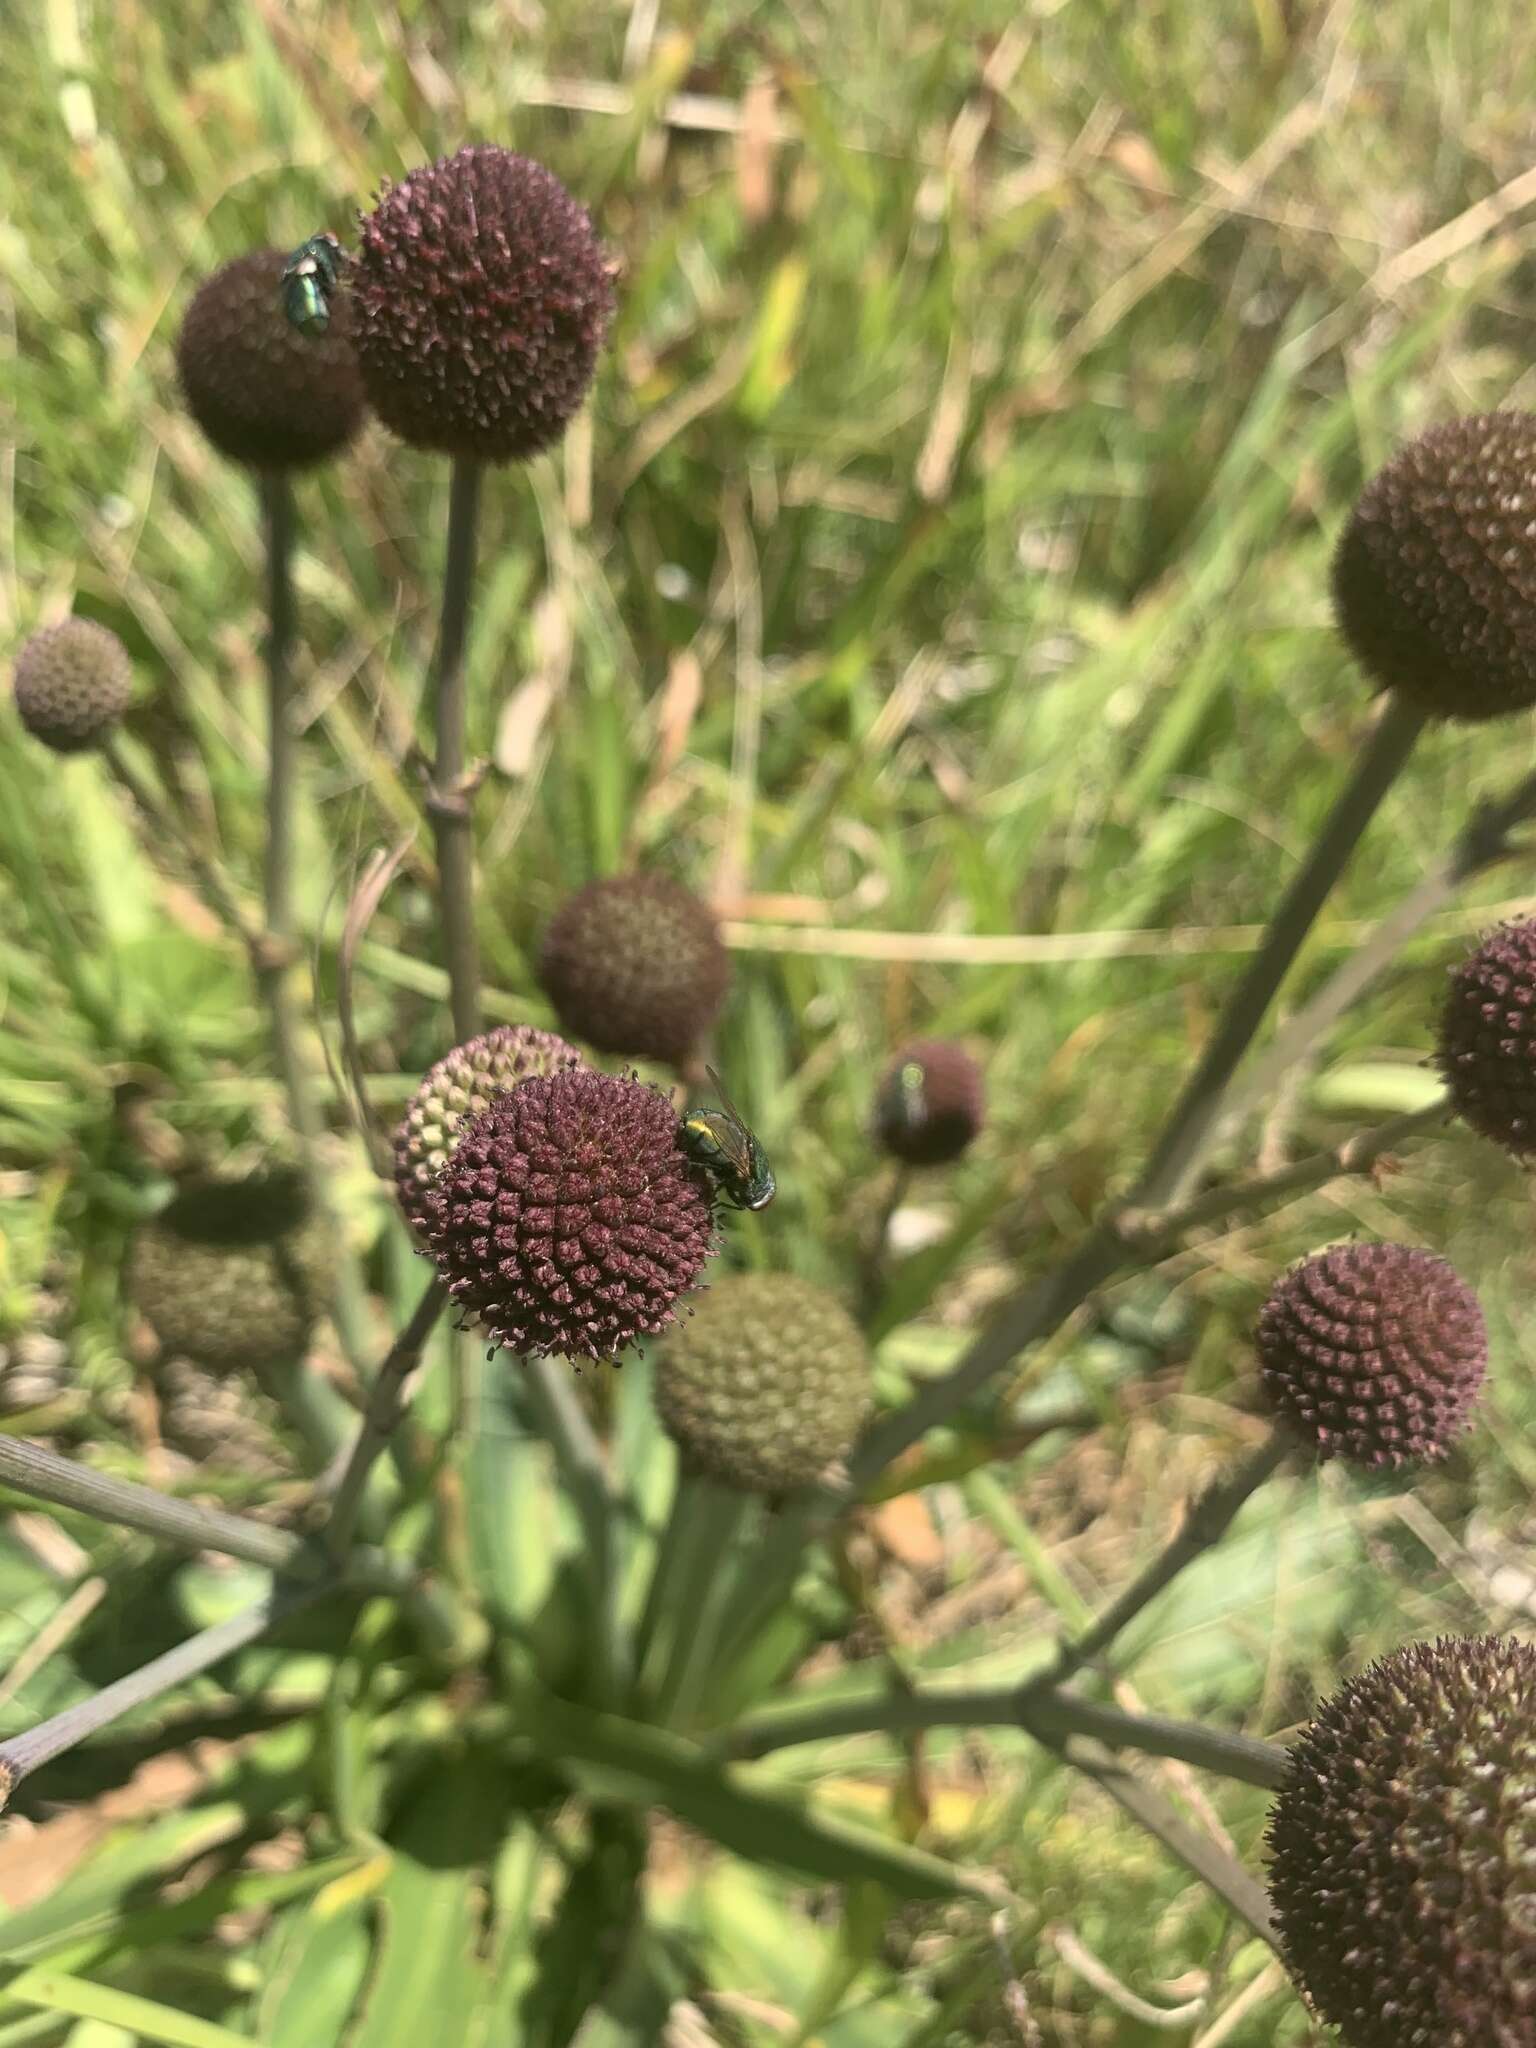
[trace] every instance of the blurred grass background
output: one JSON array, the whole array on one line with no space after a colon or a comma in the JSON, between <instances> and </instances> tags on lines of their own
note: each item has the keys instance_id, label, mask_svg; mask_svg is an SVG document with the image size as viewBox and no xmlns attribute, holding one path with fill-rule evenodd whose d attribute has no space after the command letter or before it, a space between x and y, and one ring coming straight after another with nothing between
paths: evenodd
<instances>
[{"instance_id":1,"label":"blurred grass background","mask_svg":"<svg viewBox=\"0 0 1536 2048\"><path fill-rule=\"evenodd\" d=\"M1506 1L915 4L441 6L257 0L186 10L51 0L8 28L0 140L0 329L11 415L0 460L0 642L76 607L124 636L142 680L130 732L243 875L255 875L262 764L257 525L248 481L213 457L177 404L170 344L194 282L244 247L349 227L380 181L472 138L540 156L586 201L621 264L619 318L591 411L555 458L492 479L472 654L471 744L494 763L478 802L490 1012L548 1022L528 964L554 902L595 872L655 860L716 897L737 953L724 1065L779 1169L780 1200L728 1253L841 1285L884 1196L865 1135L871 1072L906 1032L962 1033L986 1059L993 1117L963 1169L916 1185L907 1225L934 1246L897 1269L881 1385L942 1367L1019 1275L1044 1269L1129 1169L1349 762L1370 709L1327 618L1327 552L1352 493L1404 437L1449 411L1533 403L1530 119L1511 82L1536 71L1536 19ZM1496 1333L1497 1384L1471 1445L1415 1492L1334 1475L1277 1490L1149 1620L1128 1698L1274 1732L1374 1651L1420 1633L1528 1621L1536 1411L1525 1366L1533 1262L1526 1177L1456 1132L1373 1184L1339 1184L1123 1289L1022 1373L1015 1406L1087 1399L1107 1429L986 1466L867 1534L889 1626L949 1662L1024 1636L1118 1581L1251 1425L1246 1330L1277 1265L1327 1239L1366 1231L1441 1248L1480 1289ZM125 1229L165 1194L155 1140L215 1159L263 1152L282 1123L242 965L92 759L58 765L25 746L7 706L0 744L0 1309L18 1426L145 1470L135 1349L118 1282ZM1016 1957L1047 2043L1307 2041L1294 1997L1165 1856L1023 1744L934 1742L942 1827L1155 2004L1216 1973L1206 2019L1172 2035L1135 2021L1040 1929ZM442 549L442 468L372 433L348 461L300 484L303 682L310 739L304 917L331 934L362 857L416 822L411 752ZM859 2041L1028 2041L1000 2003L986 1929L930 1916L886 1941L913 2002L860 2019L816 1912L792 1899L809 1946L788 1953L773 1881L738 1867L686 1901L712 1957L714 2039ZM1481 878L1332 1037L1322 1067L1243 1140L1278 1155L1420 1100L1442 972L1468 935L1531 894L1524 861ZM1285 1000L1316 984L1488 792L1530 765L1529 726L1432 733L1337 894ZM359 1016L383 1119L447 1042L426 837L418 833L365 948ZM357 1148L336 1148L352 1229L379 1276L412 1277ZM1252 1857L1263 1800L1233 1787L1211 1816ZM236 1461L215 1485L257 1499L270 1474ZM320 1022L335 1036L330 956L322 954ZM142 1980L161 1996L185 1990L168 1960Z\"/></svg>"}]
</instances>

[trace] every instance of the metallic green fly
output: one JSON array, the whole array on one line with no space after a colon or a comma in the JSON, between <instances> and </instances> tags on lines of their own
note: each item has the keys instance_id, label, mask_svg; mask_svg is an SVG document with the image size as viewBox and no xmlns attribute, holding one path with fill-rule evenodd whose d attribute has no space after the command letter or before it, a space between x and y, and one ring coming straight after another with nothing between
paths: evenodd
<instances>
[{"instance_id":1,"label":"metallic green fly","mask_svg":"<svg viewBox=\"0 0 1536 2048\"><path fill-rule=\"evenodd\" d=\"M909 1131L922 1126L929 1114L926 1092L926 1075L921 1061L910 1060L903 1063L895 1079L895 1087L886 1105L892 1124Z\"/></svg>"},{"instance_id":2,"label":"metallic green fly","mask_svg":"<svg viewBox=\"0 0 1536 2048\"><path fill-rule=\"evenodd\" d=\"M710 1175L722 1200L738 1210L759 1211L767 1207L776 1194L776 1179L761 1144L739 1115L718 1073L712 1068L705 1069L721 1097L724 1108L703 1107L690 1111L681 1121L681 1136L684 1152Z\"/></svg>"},{"instance_id":3,"label":"metallic green fly","mask_svg":"<svg viewBox=\"0 0 1536 2048\"><path fill-rule=\"evenodd\" d=\"M336 236L324 231L309 238L287 258L280 279L284 313L290 324L306 335L317 337L324 334L330 323L332 298L346 257Z\"/></svg>"}]
</instances>

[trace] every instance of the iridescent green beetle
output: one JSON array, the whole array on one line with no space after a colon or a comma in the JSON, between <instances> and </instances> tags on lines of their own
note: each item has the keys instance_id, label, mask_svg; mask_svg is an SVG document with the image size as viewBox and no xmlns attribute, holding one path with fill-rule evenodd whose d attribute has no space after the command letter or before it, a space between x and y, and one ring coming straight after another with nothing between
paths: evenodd
<instances>
[{"instance_id":1,"label":"iridescent green beetle","mask_svg":"<svg viewBox=\"0 0 1536 2048\"><path fill-rule=\"evenodd\" d=\"M703 1107L690 1111L681 1122L681 1140L686 1155L711 1175L721 1199L738 1210L761 1211L775 1198L776 1180L761 1144L738 1113L718 1073L712 1067L705 1069L721 1097L724 1108Z\"/></svg>"},{"instance_id":2,"label":"iridescent green beetle","mask_svg":"<svg viewBox=\"0 0 1536 2048\"><path fill-rule=\"evenodd\" d=\"M290 324L306 335L317 337L324 334L330 323L332 298L346 257L335 235L324 231L309 238L288 257L280 277L284 313Z\"/></svg>"}]
</instances>

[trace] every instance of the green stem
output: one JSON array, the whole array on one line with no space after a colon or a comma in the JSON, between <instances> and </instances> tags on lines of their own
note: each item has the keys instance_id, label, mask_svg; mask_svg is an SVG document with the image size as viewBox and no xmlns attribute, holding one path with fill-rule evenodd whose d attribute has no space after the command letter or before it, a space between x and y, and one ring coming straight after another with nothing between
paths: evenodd
<instances>
[{"instance_id":1,"label":"green stem","mask_svg":"<svg viewBox=\"0 0 1536 2048\"><path fill-rule=\"evenodd\" d=\"M658 1610L641 1684L652 1703L653 1718L663 1726L682 1727L692 1721L710 1675L721 1671L722 1626L734 1608L737 1583L731 1560L748 1504L739 1492L699 1475L679 1474L679 1494L682 1516L679 1540L671 1552L668 1582L659 1589Z\"/></svg>"},{"instance_id":2,"label":"green stem","mask_svg":"<svg viewBox=\"0 0 1536 2048\"><path fill-rule=\"evenodd\" d=\"M1263 943L1225 1007L1218 1027L1173 1109L1132 1198L1138 1206L1158 1206L1174 1198L1197 1170L1229 1085L1322 906L1372 818L1409 759L1425 723L1424 714L1396 695L1388 695L1372 734L1363 747L1355 769L1270 922Z\"/></svg>"},{"instance_id":3,"label":"green stem","mask_svg":"<svg viewBox=\"0 0 1536 2048\"><path fill-rule=\"evenodd\" d=\"M1295 1445L1278 1428L1234 1473L1210 1486L1192 1505L1179 1532L1111 1605L1076 1641L1064 1644L1048 1677L1036 1683L1042 1693L1058 1685L1101 1655L1131 1622L1195 1560L1219 1542L1244 1504L1274 1475Z\"/></svg>"},{"instance_id":4,"label":"green stem","mask_svg":"<svg viewBox=\"0 0 1536 2048\"><path fill-rule=\"evenodd\" d=\"M1246 1212L1309 1191L1338 1176L1363 1172L1405 1141L1445 1124L1451 1113L1449 1098L1442 1097L1420 1110L1403 1113L1329 1148L1247 1181L1219 1186L1170 1210L1147 1212L1125 1209L1118 1214L1118 1229L1128 1244L1144 1256L1160 1257L1192 1231L1225 1221Z\"/></svg>"},{"instance_id":5,"label":"green stem","mask_svg":"<svg viewBox=\"0 0 1536 2048\"><path fill-rule=\"evenodd\" d=\"M1230 1098L1221 1122L1228 1127L1272 1097L1281 1080L1311 1053L1323 1036L1398 955L1408 939L1452 900L1462 885L1476 874L1512 856L1511 832L1536 814L1536 772L1521 779L1499 799L1480 804L1448 852L1438 860L1415 889L1381 921L1369 939L1343 963L1318 992L1282 1026L1234 1099Z\"/></svg>"},{"instance_id":6,"label":"green stem","mask_svg":"<svg viewBox=\"0 0 1536 2048\"><path fill-rule=\"evenodd\" d=\"M0 1434L0 1482L34 1498L147 1534L189 1550L213 1549L280 1572L302 1570L307 1548L299 1537L238 1515L167 1496L147 1487L92 1470L39 1445Z\"/></svg>"},{"instance_id":7,"label":"green stem","mask_svg":"<svg viewBox=\"0 0 1536 2048\"><path fill-rule=\"evenodd\" d=\"M0 1745L0 1810L8 1802L19 1782L38 1767L79 1744L116 1719L203 1672L266 1633L276 1622L309 1606L339 1587L335 1580L270 1592L246 1610L200 1633L93 1695Z\"/></svg>"},{"instance_id":8,"label":"green stem","mask_svg":"<svg viewBox=\"0 0 1536 2048\"><path fill-rule=\"evenodd\" d=\"M755 1759L787 1747L877 1733L893 1736L937 1727L1016 1726L1052 1746L1071 1736L1085 1736L1116 1749L1125 1748L1174 1759L1267 1789L1279 1789L1289 1778L1289 1752L1278 1744L1155 1715L1136 1715L1033 1681L1025 1685L960 1691L894 1690L876 1700L846 1701L830 1706L796 1701L740 1722L709 1745L730 1758Z\"/></svg>"},{"instance_id":9,"label":"green stem","mask_svg":"<svg viewBox=\"0 0 1536 2048\"><path fill-rule=\"evenodd\" d=\"M1099 1745L1075 1737L1060 1747L1063 1758L1097 1784L1273 1948L1278 1948L1278 1939L1265 1888L1216 1841L1192 1828L1164 1798Z\"/></svg>"},{"instance_id":10,"label":"green stem","mask_svg":"<svg viewBox=\"0 0 1536 2048\"><path fill-rule=\"evenodd\" d=\"M326 1546L334 1561L344 1559L352 1547L357 1520L373 1465L389 1441L403 1413L405 1384L419 1363L425 1345L448 1298L442 1281L432 1280L405 1328L400 1332L374 1378L368 1403L335 1497L325 1533Z\"/></svg>"},{"instance_id":11,"label":"green stem","mask_svg":"<svg viewBox=\"0 0 1536 2048\"><path fill-rule=\"evenodd\" d=\"M434 832L454 1031L457 1044L474 1036L480 1028L480 970L474 906L474 859L469 790L467 784L465 655L474 572L482 464L461 456L453 464L443 599L432 683L435 753L428 793L428 806Z\"/></svg>"},{"instance_id":12,"label":"green stem","mask_svg":"<svg viewBox=\"0 0 1536 2048\"><path fill-rule=\"evenodd\" d=\"M304 1054L289 973L299 949L293 885L301 749L295 723L292 660L296 619L292 580L295 522L291 483L286 473L264 472L259 480L266 545L268 746L267 828L263 862L264 930L251 949L254 972L268 1015L274 1052L315 1211L325 1222L336 1253L332 1271L332 1302L338 1334L351 1364L360 1368L369 1348L366 1294L356 1262L347 1250L331 1198L331 1183L320 1151L326 1126Z\"/></svg>"},{"instance_id":13,"label":"green stem","mask_svg":"<svg viewBox=\"0 0 1536 2048\"><path fill-rule=\"evenodd\" d=\"M593 1594L598 1696L605 1705L617 1704L633 1667L633 1647L620 1615L616 1526L618 1506L599 1443L577 1398L569 1368L556 1359L542 1358L525 1360L526 1385L533 1414L552 1451L583 1526L584 1563Z\"/></svg>"},{"instance_id":14,"label":"green stem","mask_svg":"<svg viewBox=\"0 0 1536 2048\"><path fill-rule=\"evenodd\" d=\"M40 1445L0 1433L0 1483L31 1498L85 1514L110 1525L126 1527L192 1552L212 1550L248 1561L289 1578L312 1581L324 1575L325 1559L301 1537L251 1519L165 1495L151 1488L92 1470ZM397 1595L409 1600L419 1588L419 1576L407 1561L372 1549L357 1549L347 1559L346 1584L359 1590Z\"/></svg>"}]
</instances>

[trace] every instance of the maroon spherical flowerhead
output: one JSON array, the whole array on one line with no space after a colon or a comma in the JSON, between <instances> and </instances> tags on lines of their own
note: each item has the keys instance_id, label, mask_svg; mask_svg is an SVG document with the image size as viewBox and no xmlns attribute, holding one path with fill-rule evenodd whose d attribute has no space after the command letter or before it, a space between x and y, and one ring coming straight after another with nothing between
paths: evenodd
<instances>
[{"instance_id":1,"label":"maroon spherical flowerhead","mask_svg":"<svg viewBox=\"0 0 1536 2048\"><path fill-rule=\"evenodd\" d=\"M1358 501L1334 559L1333 586L1337 620L1358 661L1381 687L1399 691L1431 717L1484 721L1536 704L1536 415L1497 411L1466 417L1432 429L1407 445L1369 484Z\"/></svg>"},{"instance_id":2,"label":"maroon spherical flowerhead","mask_svg":"<svg viewBox=\"0 0 1536 2048\"><path fill-rule=\"evenodd\" d=\"M1453 976L1441 1019L1436 1057L1455 1111L1476 1130L1521 1159L1536 1153L1536 918L1503 924L1487 934Z\"/></svg>"},{"instance_id":3,"label":"maroon spherical flowerhead","mask_svg":"<svg viewBox=\"0 0 1536 2048\"><path fill-rule=\"evenodd\" d=\"M713 1024L730 985L730 960L711 909L683 885L663 875L642 873L599 879L565 900L549 925L539 959L539 977L565 1029L602 1051L680 1063L693 1053Z\"/></svg>"},{"instance_id":4,"label":"maroon spherical flowerhead","mask_svg":"<svg viewBox=\"0 0 1536 2048\"><path fill-rule=\"evenodd\" d=\"M603 1360L674 1321L678 1300L695 1285L715 1243L709 1179L682 1152L679 1119L665 1094L634 1079L579 1067L520 1081L460 1131L457 1147L435 1183L440 1205L427 1237L428 1250L455 1301L500 1345L526 1355L564 1354Z\"/></svg>"},{"instance_id":5,"label":"maroon spherical flowerhead","mask_svg":"<svg viewBox=\"0 0 1536 2048\"><path fill-rule=\"evenodd\" d=\"M1269 1827L1270 1889L1285 1962L1317 2014L1341 2031L1350 2048L1528 2048L1536 2038L1536 1648L1511 1638L1481 1637L1412 1645L1381 1660L1329 1698L1291 1750L1289 1778L1276 1800Z\"/></svg>"},{"instance_id":6,"label":"maroon spherical flowerhead","mask_svg":"<svg viewBox=\"0 0 1536 2048\"><path fill-rule=\"evenodd\" d=\"M577 1050L555 1034L525 1025L506 1025L480 1034L449 1052L426 1073L395 1132L393 1151L396 1190L404 1213L418 1237L425 1234L437 1214L436 1178L457 1145L460 1128L487 1109L492 1099L528 1076L553 1072L581 1064Z\"/></svg>"},{"instance_id":7,"label":"maroon spherical flowerhead","mask_svg":"<svg viewBox=\"0 0 1536 2048\"><path fill-rule=\"evenodd\" d=\"M15 664L14 693L18 715L29 734L59 753L75 753L91 749L107 740L131 698L132 676L129 654L118 637L107 628L84 618L72 618L33 634L22 647Z\"/></svg>"},{"instance_id":8,"label":"maroon spherical flowerhead","mask_svg":"<svg viewBox=\"0 0 1536 2048\"><path fill-rule=\"evenodd\" d=\"M979 1067L962 1046L952 1041L930 1039L915 1042L902 1049L885 1073L875 1099L874 1132L881 1145L898 1160L911 1165L934 1165L950 1162L962 1153L980 1130L984 1114L984 1089Z\"/></svg>"},{"instance_id":9,"label":"maroon spherical flowerhead","mask_svg":"<svg viewBox=\"0 0 1536 2048\"><path fill-rule=\"evenodd\" d=\"M263 247L226 264L203 283L187 308L175 347L179 378L188 409L212 444L228 458L254 470L276 472L306 468L338 454L357 433L367 411L351 337L352 318L347 291L332 300L330 326L322 337L304 335L291 325L283 309L281 282L286 253Z\"/></svg>"},{"instance_id":10,"label":"maroon spherical flowerhead","mask_svg":"<svg viewBox=\"0 0 1536 2048\"><path fill-rule=\"evenodd\" d=\"M1307 1257L1280 1278L1263 1307L1257 1328L1257 1345L1265 1391L1284 1420L1324 1459L1338 1455L1357 1465L1388 1468L1440 1458L1462 1431L1482 1386L1487 1364L1486 1330L1479 1301L1446 1260L1429 1251L1390 1244L1364 1243L1342 1246Z\"/></svg>"},{"instance_id":11,"label":"maroon spherical flowerhead","mask_svg":"<svg viewBox=\"0 0 1536 2048\"><path fill-rule=\"evenodd\" d=\"M411 445L494 462L525 458L557 441L586 394L614 306L610 270L587 213L544 166L496 145L474 145L413 172L401 184L385 187L375 211L361 219L361 244L349 280L356 316L358 354L369 399L385 423Z\"/></svg>"}]
</instances>

